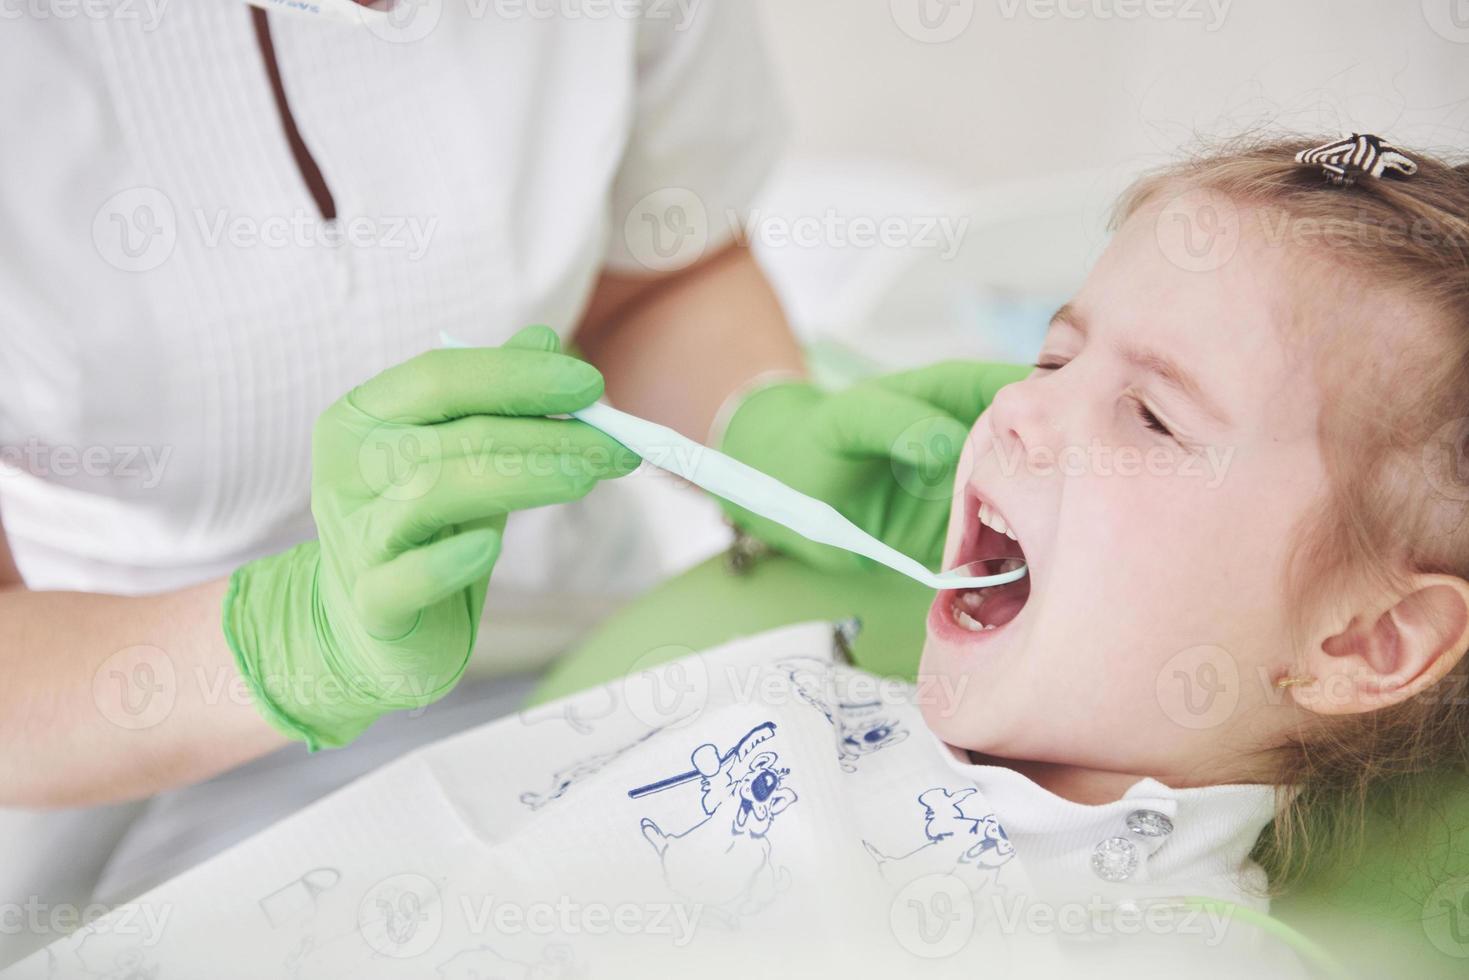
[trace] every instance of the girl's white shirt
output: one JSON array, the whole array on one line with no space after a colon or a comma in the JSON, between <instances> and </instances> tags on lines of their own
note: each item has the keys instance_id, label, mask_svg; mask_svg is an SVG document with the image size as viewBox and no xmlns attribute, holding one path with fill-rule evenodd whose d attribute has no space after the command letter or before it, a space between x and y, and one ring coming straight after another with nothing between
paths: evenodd
<instances>
[{"instance_id":1,"label":"girl's white shirt","mask_svg":"<svg viewBox=\"0 0 1469 980\"><path fill-rule=\"evenodd\" d=\"M311 2L266 2L285 94L304 141L336 201L336 221L324 221L290 150L246 4L240 0L34 5L5 20L0 42L0 174L0 514L22 572L30 586L130 594L167 590L218 576L313 535L309 487L311 422L331 402L378 371L437 345L440 330L474 344L497 344L528 323L547 323L564 333L574 326L602 269L643 276L681 267L726 244L782 143L782 119L750 4L728 0L626 0L586 2L411 0L390 17L353 22L290 12ZM576 578L590 560L555 538L556 515L520 514L496 573L501 589Z\"/></svg>"},{"instance_id":2,"label":"girl's white shirt","mask_svg":"<svg viewBox=\"0 0 1469 980\"><path fill-rule=\"evenodd\" d=\"M1145 778L1114 803L1088 807L1061 799L1007 768L963 764L923 724L920 703L939 689L876 678L838 661L832 624L816 622L777 629L631 674L621 681L510 716L412 753L152 891L21 966L14 977L44 976L56 964L83 972L120 959L163 976L422 976L933 976L956 977L1301 975L1292 951L1241 917L1181 908L1168 899L1198 895L1264 912L1263 877L1248 855L1272 811L1273 788L1243 785L1176 790ZM1109 881L1093 869L1099 846L1134 848L1136 865ZM1159 835L1150 837L1128 827L1142 813ZM168 916L151 943L141 929Z\"/></svg>"}]
</instances>

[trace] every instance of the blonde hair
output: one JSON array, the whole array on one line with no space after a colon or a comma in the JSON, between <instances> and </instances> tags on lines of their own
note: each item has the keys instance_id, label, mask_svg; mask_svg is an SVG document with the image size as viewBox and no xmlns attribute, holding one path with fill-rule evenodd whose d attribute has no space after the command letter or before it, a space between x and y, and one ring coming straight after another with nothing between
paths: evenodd
<instances>
[{"instance_id":1,"label":"blonde hair","mask_svg":"<svg viewBox=\"0 0 1469 980\"><path fill-rule=\"evenodd\" d=\"M1294 162L1296 151L1331 141L1328 137L1265 135L1212 146L1136 181L1115 205L1113 227L1149 205L1194 188L1213 194L1272 224L1286 260L1304 263L1319 298L1301 304L1292 327L1308 348L1331 356L1315 358L1314 370L1325 391L1350 390L1356 394L1327 405L1318 430L1330 483L1328 499L1298 530L1285 586L1292 611L1293 650L1300 650L1306 623L1329 604L1365 585L1403 592L1411 573L1437 572L1469 579L1469 477L1457 474L1469 451L1469 165L1402 148L1419 166L1410 179L1361 177L1349 188L1330 185L1319 168ZM1292 786L1257 852L1278 889L1359 840L1368 810L1384 805L1393 817L1414 807L1426 773L1464 768L1469 758L1468 656L1435 688L1396 706L1315 726L1284 749L1278 782ZM1354 295L1388 300L1405 317L1402 323L1363 324L1351 305Z\"/></svg>"}]
</instances>

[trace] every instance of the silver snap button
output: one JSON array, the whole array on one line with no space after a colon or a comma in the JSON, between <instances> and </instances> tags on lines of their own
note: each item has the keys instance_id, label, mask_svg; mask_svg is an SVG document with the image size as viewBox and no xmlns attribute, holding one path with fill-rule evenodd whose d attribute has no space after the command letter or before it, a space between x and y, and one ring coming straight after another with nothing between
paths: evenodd
<instances>
[{"instance_id":1,"label":"silver snap button","mask_svg":"<svg viewBox=\"0 0 1469 980\"><path fill-rule=\"evenodd\" d=\"M1152 838L1160 838L1171 834L1174 828L1171 819L1164 814L1155 810L1142 809L1131 812L1126 819L1126 824L1130 832L1141 837Z\"/></svg>"},{"instance_id":2,"label":"silver snap button","mask_svg":"<svg viewBox=\"0 0 1469 980\"><path fill-rule=\"evenodd\" d=\"M1110 837L1098 843L1091 854L1091 868L1097 876L1107 881L1118 882L1126 880L1134 874L1139 864L1139 848L1133 841L1123 837Z\"/></svg>"}]
</instances>

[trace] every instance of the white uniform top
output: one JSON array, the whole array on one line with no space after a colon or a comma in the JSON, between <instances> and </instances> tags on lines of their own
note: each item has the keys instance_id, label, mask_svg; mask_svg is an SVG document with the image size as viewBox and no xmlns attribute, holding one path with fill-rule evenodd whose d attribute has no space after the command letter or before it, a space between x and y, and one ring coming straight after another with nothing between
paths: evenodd
<instances>
[{"instance_id":1,"label":"white uniform top","mask_svg":"<svg viewBox=\"0 0 1469 980\"><path fill-rule=\"evenodd\" d=\"M289 0L270 12L276 57L292 115L335 200L338 222L326 227L289 148L250 15L242 0L30 1L0 6L0 512L25 580L33 587L140 594L202 581L313 535L308 495L311 423L332 400L380 370L437 344L440 329L468 342L498 343L527 323L575 324L601 267L642 275L691 261L721 245L779 150L781 118L746 0L647 1L641 18L636 4L413 0L409 17L373 27L288 14ZM604 510L620 498L615 484L574 505L516 514L496 571L496 597L538 595L550 581L595 595L638 537ZM0 900L84 903L131 807L102 814L0 811ZM32 937L0 934L0 963L9 947ZM313 759L316 775L352 759ZM280 792L279 773L249 798Z\"/></svg>"},{"instance_id":2,"label":"white uniform top","mask_svg":"<svg viewBox=\"0 0 1469 980\"><path fill-rule=\"evenodd\" d=\"M1273 788L1239 785L1176 790L1144 778L1116 802L1095 806L1066 802L1009 769L966 764L924 727L914 686L875 678L837 661L830 624L806 623L750 637L464 733L410 754L134 901L24 962L6 977L99 976L126 965L135 976L288 977L919 976L1240 976L1254 968L1271 977L1300 975L1293 954L1254 924L1159 903L1165 897L1206 896L1264 911L1263 876L1247 855L1272 812Z\"/></svg>"},{"instance_id":3,"label":"white uniform top","mask_svg":"<svg viewBox=\"0 0 1469 980\"><path fill-rule=\"evenodd\" d=\"M496 344L530 322L572 327L601 268L644 274L689 262L721 245L776 155L782 128L749 3L723 0L560 3L414 0L408 17L374 27L286 13L295 1L274 4L270 19L287 102L337 204L336 224L324 223L289 147L247 7L241 0L81 4L37 0L10 10L0 38L0 348L0 514L22 571L31 586L142 594L204 580L313 535L308 496L311 422L331 401L383 368L436 345L441 329L469 343ZM520 520L496 572L502 588L538 572L548 550L533 511Z\"/></svg>"}]
</instances>

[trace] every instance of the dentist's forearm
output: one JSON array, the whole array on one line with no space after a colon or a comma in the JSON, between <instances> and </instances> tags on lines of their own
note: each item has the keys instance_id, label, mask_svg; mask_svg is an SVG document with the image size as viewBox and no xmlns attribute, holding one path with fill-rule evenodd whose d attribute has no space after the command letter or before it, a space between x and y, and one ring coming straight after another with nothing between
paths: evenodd
<instances>
[{"instance_id":1,"label":"dentist's forearm","mask_svg":"<svg viewBox=\"0 0 1469 980\"><path fill-rule=\"evenodd\" d=\"M67 592L33 592L17 586L0 591L0 805L49 807L87 805L133 799L207 778L287 744L261 717L246 694L220 627L220 609L226 583L222 580L158 596L134 598Z\"/></svg>"},{"instance_id":2,"label":"dentist's forearm","mask_svg":"<svg viewBox=\"0 0 1469 980\"><path fill-rule=\"evenodd\" d=\"M771 370L805 374L802 355L772 288L747 248L732 246L693 267L661 279L640 281L604 276L575 340L585 356L605 375L607 396L622 409L670 426L702 442L726 397L749 381Z\"/></svg>"}]
</instances>

